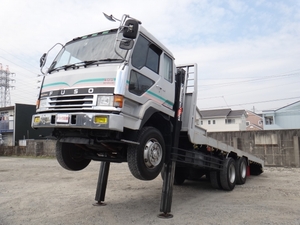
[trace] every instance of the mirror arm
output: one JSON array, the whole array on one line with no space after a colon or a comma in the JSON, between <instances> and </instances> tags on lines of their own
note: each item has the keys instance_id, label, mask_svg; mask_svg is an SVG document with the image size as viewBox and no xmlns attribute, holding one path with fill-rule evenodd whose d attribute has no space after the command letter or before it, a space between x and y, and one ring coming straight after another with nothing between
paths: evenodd
<instances>
[{"instance_id":1,"label":"mirror arm","mask_svg":"<svg viewBox=\"0 0 300 225\"><path fill-rule=\"evenodd\" d=\"M44 67L47 60L48 55L51 50L58 45L59 45L63 46L61 47L64 48L63 44L59 43L56 43L55 45L50 48L47 52L46 54L45 52L41 58L40 63L41 63L43 57L43 61L41 65L40 66L40 70L43 75L45 75L45 74L42 70Z\"/></svg>"}]
</instances>

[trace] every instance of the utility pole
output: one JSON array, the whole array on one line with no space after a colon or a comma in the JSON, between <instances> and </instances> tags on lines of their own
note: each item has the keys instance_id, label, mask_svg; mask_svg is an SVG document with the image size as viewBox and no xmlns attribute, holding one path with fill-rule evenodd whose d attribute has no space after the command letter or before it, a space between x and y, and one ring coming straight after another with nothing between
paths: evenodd
<instances>
[{"instance_id":1,"label":"utility pole","mask_svg":"<svg viewBox=\"0 0 300 225\"><path fill-rule=\"evenodd\" d=\"M6 66L6 69L3 69L1 62L0 64L0 107L6 107L11 105L11 100L10 91L14 86L10 85L16 80L11 78L15 76L15 73L11 73L9 70L9 66Z\"/></svg>"}]
</instances>

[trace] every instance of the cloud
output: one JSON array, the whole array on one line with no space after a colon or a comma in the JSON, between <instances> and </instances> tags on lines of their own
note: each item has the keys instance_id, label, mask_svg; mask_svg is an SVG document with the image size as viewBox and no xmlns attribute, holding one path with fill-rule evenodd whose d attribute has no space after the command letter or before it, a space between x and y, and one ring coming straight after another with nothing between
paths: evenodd
<instances>
[{"instance_id":1,"label":"cloud","mask_svg":"<svg viewBox=\"0 0 300 225\"><path fill-rule=\"evenodd\" d=\"M122 1L86 0L88 1L68 0L61 1L57 0L50 1L32 0L28 1L16 0L2 0L2 10L0 16L1 23L0 38L0 63L10 66L11 70L16 73L16 90L11 91L13 101L34 104L37 92L39 68L39 57L57 42L65 43L75 37L119 25L109 22L103 17L102 12L119 17L126 13L142 21L143 25L166 46L173 52L177 63L198 63L200 82L210 79L226 82L226 79L238 79L243 82L244 77L258 77L285 74L295 71L299 72L300 44L300 3L292 0L265 1L261 0L250 1L234 0L225 1L192 0L140 1L134 0ZM245 103L249 99L271 99L298 95L293 84L289 91L285 90L281 93L275 93L281 83L270 81L266 83L255 82L219 88L203 91L200 97L224 96L202 104L203 107L212 107L225 104L224 97L228 104ZM280 81L284 86L294 81L292 76ZM272 103L273 108L284 102L277 102L276 104ZM245 95L239 94L246 91Z\"/></svg>"}]
</instances>

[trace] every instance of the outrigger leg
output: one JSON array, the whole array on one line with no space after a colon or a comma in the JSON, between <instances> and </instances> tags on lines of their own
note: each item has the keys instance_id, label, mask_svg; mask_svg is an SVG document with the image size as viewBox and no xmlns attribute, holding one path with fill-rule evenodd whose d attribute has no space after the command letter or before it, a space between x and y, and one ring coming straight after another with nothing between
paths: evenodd
<instances>
[{"instance_id":1,"label":"outrigger leg","mask_svg":"<svg viewBox=\"0 0 300 225\"><path fill-rule=\"evenodd\" d=\"M174 216L170 213L171 211L172 200L173 190L174 178L175 168L176 162L170 161L169 162L164 164L163 178L164 176L163 183L161 199L160 210L160 212L163 212L158 215L159 218L171 218Z\"/></svg>"},{"instance_id":2,"label":"outrigger leg","mask_svg":"<svg viewBox=\"0 0 300 225\"><path fill-rule=\"evenodd\" d=\"M163 184L160 209L161 214L158 215L159 218L172 218L174 215L170 214L171 210L173 190L174 179L176 164L176 159L172 158L172 153L176 155L179 143L180 133L182 125L182 118L181 120L183 98L182 93L182 89L184 82L185 75L185 71L182 69L177 71L176 78L176 83L175 100L173 108L175 112L175 117L170 121L173 125L173 130L172 135L170 139L171 145L167 152L166 156L166 160L164 165L163 180Z\"/></svg>"},{"instance_id":3,"label":"outrigger leg","mask_svg":"<svg viewBox=\"0 0 300 225\"><path fill-rule=\"evenodd\" d=\"M109 174L110 162L104 161L101 162L101 164L98 179L97 188L96 192L95 199L97 202L92 205L97 206L105 206L106 204L104 203L106 190L107 186L108 176Z\"/></svg>"}]
</instances>

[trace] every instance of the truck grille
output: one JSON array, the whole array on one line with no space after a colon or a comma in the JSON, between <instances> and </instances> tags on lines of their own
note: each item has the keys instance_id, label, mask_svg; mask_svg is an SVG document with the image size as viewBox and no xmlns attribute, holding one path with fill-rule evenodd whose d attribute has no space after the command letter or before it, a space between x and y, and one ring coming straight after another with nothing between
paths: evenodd
<instances>
[{"instance_id":1,"label":"truck grille","mask_svg":"<svg viewBox=\"0 0 300 225\"><path fill-rule=\"evenodd\" d=\"M49 109L74 109L74 108L78 109L87 108L91 108L93 107L93 103L94 95L76 95L74 96L58 96L50 97L49 100Z\"/></svg>"}]
</instances>

